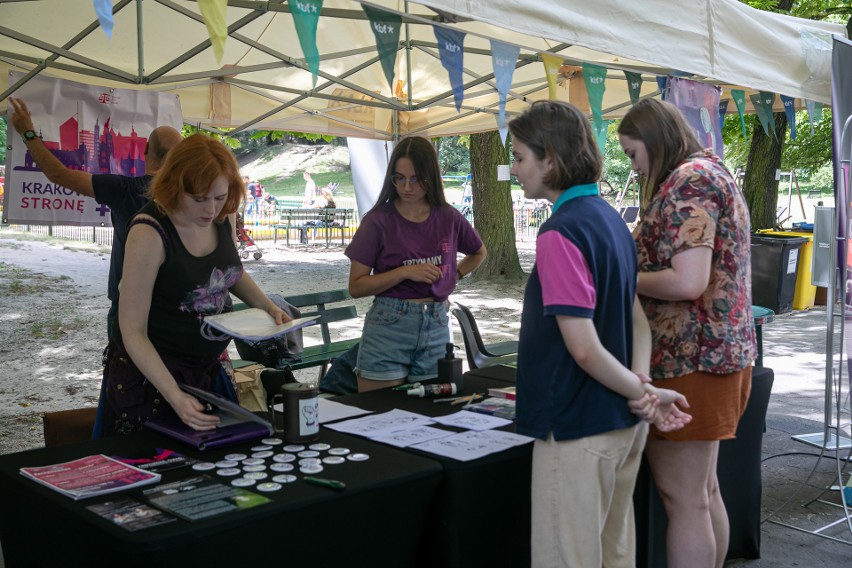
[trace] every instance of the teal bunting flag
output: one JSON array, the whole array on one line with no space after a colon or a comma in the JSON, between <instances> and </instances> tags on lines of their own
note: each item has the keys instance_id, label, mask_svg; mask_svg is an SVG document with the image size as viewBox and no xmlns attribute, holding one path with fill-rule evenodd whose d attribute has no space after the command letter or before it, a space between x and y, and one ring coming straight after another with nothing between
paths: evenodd
<instances>
[{"instance_id":1,"label":"teal bunting flag","mask_svg":"<svg viewBox=\"0 0 852 568\"><path fill-rule=\"evenodd\" d=\"M302 50L308 67L313 77L313 86L316 86L320 58L316 42L316 34L320 14L322 10L323 0L297 0L296 2L288 3Z\"/></svg>"},{"instance_id":2,"label":"teal bunting flag","mask_svg":"<svg viewBox=\"0 0 852 568\"><path fill-rule=\"evenodd\" d=\"M775 94L763 91L749 96L756 113L766 135L770 137L770 131L772 132L772 136L776 137L774 126L774 118L772 108L774 104Z\"/></svg>"},{"instance_id":3,"label":"teal bunting flag","mask_svg":"<svg viewBox=\"0 0 852 568\"><path fill-rule=\"evenodd\" d=\"M624 71L626 77L631 104L636 104L641 96L642 75L639 73Z\"/></svg>"},{"instance_id":4,"label":"teal bunting flag","mask_svg":"<svg viewBox=\"0 0 852 568\"><path fill-rule=\"evenodd\" d=\"M111 36L114 24L111 0L93 0L94 7L99 24L104 31L108 39L111 39Z\"/></svg>"},{"instance_id":5,"label":"teal bunting flag","mask_svg":"<svg viewBox=\"0 0 852 568\"><path fill-rule=\"evenodd\" d=\"M599 148L602 155L605 155L607 136L608 128L612 120L602 120L599 126L593 123L592 125L593 129L597 142Z\"/></svg>"},{"instance_id":6,"label":"teal bunting flag","mask_svg":"<svg viewBox=\"0 0 852 568\"><path fill-rule=\"evenodd\" d=\"M814 123L820 121L822 117L822 107L821 103L815 101L809 100L805 100L805 103L808 114L811 135L815 134L814 133Z\"/></svg>"},{"instance_id":7,"label":"teal bunting flag","mask_svg":"<svg viewBox=\"0 0 852 568\"><path fill-rule=\"evenodd\" d=\"M795 104L795 98L784 95L779 95L784 106L784 110L786 115L790 131L791 140L795 141L797 133L796 130Z\"/></svg>"},{"instance_id":8,"label":"teal bunting flag","mask_svg":"<svg viewBox=\"0 0 852 568\"><path fill-rule=\"evenodd\" d=\"M737 108L743 134L743 138L747 138L746 128L744 120L744 114L746 103L745 93L743 90L733 89L730 92Z\"/></svg>"},{"instance_id":9,"label":"teal bunting flag","mask_svg":"<svg viewBox=\"0 0 852 568\"><path fill-rule=\"evenodd\" d=\"M582 63L582 70L583 78L586 89L592 116L592 123L595 129L600 129L603 123L602 110L602 105L605 88L605 84L607 69L597 65L586 63Z\"/></svg>"},{"instance_id":10,"label":"teal bunting flag","mask_svg":"<svg viewBox=\"0 0 852 568\"><path fill-rule=\"evenodd\" d=\"M508 127L506 126L505 113L507 94L511 86L513 74L516 65L520 50L518 46L503 43L496 40L491 40L492 65L499 98L499 114L497 118L498 128L502 143L505 147L508 131Z\"/></svg>"},{"instance_id":11,"label":"teal bunting flag","mask_svg":"<svg viewBox=\"0 0 852 568\"><path fill-rule=\"evenodd\" d=\"M362 8L369 19L371 28L376 40L377 49L385 76L392 93L393 91L393 79L395 72L395 66L399 43L400 31L402 19L400 15L378 9L362 4Z\"/></svg>"},{"instance_id":12,"label":"teal bunting flag","mask_svg":"<svg viewBox=\"0 0 852 568\"><path fill-rule=\"evenodd\" d=\"M466 34L462 32L437 26L433 26L434 32L438 43L440 59L443 67L447 70L457 111L458 113L464 98L463 69L463 43Z\"/></svg>"}]
</instances>

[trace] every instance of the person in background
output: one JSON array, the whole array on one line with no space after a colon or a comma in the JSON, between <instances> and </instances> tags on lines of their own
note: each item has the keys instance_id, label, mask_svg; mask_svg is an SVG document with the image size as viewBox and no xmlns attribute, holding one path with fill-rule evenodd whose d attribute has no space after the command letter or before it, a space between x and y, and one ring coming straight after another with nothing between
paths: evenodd
<instances>
[{"instance_id":1,"label":"person in background","mask_svg":"<svg viewBox=\"0 0 852 568\"><path fill-rule=\"evenodd\" d=\"M253 215L257 208L256 191L256 182L252 182L248 176L243 176L243 180L246 188L246 197L245 201L246 205L245 210L246 217Z\"/></svg>"},{"instance_id":2,"label":"person in background","mask_svg":"<svg viewBox=\"0 0 852 568\"><path fill-rule=\"evenodd\" d=\"M316 197L316 189L317 187L310 173L306 171L302 174L305 181L305 185L303 203L304 208L312 207Z\"/></svg>"},{"instance_id":3,"label":"person in background","mask_svg":"<svg viewBox=\"0 0 852 568\"><path fill-rule=\"evenodd\" d=\"M437 377L437 360L444 356L450 337L447 299L459 280L477 268L485 258L486 250L477 232L445 199L436 150L429 141L420 137L409 137L400 141L393 150L377 203L364 217L345 253L351 260L349 291L354 298L375 295L375 300L366 316L357 361L358 387L362 392ZM457 261L458 252L466 256Z\"/></svg>"},{"instance_id":4,"label":"person in background","mask_svg":"<svg viewBox=\"0 0 852 568\"><path fill-rule=\"evenodd\" d=\"M230 292L251 307L263 309L279 324L291 319L263 293L243 268L231 238L230 215L235 213L245 193L235 158L223 144L203 134L196 134L180 142L171 152L151 188L151 200L130 222L119 306L119 325L104 353L104 380L106 399L103 421L103 435L109 435L136 431L150 418L174 415L195 430L212 430L219 424L219 417L204 412L205 407L194 397L181 390L180 384L231 395L219 358L231 338L201 332L204 316L232 311Z\"/></svg>"},{"instance_id":5,"label":"person in background","mask_svg":"<svg viewBox=\"0 0 852 568\"><path fill-rule=\"evenodd\" d=\"M323 188L319 190L319 194L318 198L314 201L313 208L317 208L321 209L326 208L337 208L332 194L327 188Z\"/></svg>"},{"instance_id":6,"label":"person in background","mask_svg":"<svg viewBox=\"0 0 852 568\"><path fill-rule=\"evenodd\" d=\"M525 291L518 350L516 432L535 438L532 465L532 567L632 567L636 561L632 497L648 427L632 411L627 401L634 401L645 420L654 420L664 429L678 428L691 419L674 405L675 401L687 406L686 399L675 391L655 388L647 378L651 335L636 294L636 251L632 236L616 211L599 196L598 182L603 162L592 129L582 112L571 104L553 101L538 101L508 125L513 137L513 173L519 181L527 199L543 199L553 203L553 215L541 225L536 241L536 260Z\"/></svg>"},{"instance_id":7,"label":"person in background","mask_svg":"<svg viewBox=\"0 0 852 568\"><path fill-rule=\"evenodd\" d=\"M65 187L81 195L94 198L97 203L109 206L113 231L113 239L107 293L111 305L107 318L107 333L110 337L115 324L119 297L119 282L122 272L128 221L148 200L146 193L154 175L163 165L167 152L182 139L180 132L170 126L161 126L154 129L149 136L144 150L145 162L145 174L135 177L113 174L92 174L84 171L68 169L59 160L43 143L37 135L29 112L23 100L9 97L13 112L10 118L12 125L24 141L36 164L51 182Z\"/></svg>"},{"instance_id":8,"label":"person in background","mask_svg":"<svg viewBox=\"0 0 852 568\"><path fill-rule=\"evenodd\" d=\"M744 196L719 158L703 148L679 110L671 104L648 98L634 105L624 117L618 129L620 145L640 176L646 204L637 231L639 275L637 289L652 330L653 347L649 372L655 384L680 391L692 402L693 421L681 430L668 433L652 427L645 452L668 515L667 554L668 567L721 568L728 550L728 520L716 474L720 440L733 438L750 393L752 364L757 352L752 312L749 213Z\"/></svg>"}]
</instances>

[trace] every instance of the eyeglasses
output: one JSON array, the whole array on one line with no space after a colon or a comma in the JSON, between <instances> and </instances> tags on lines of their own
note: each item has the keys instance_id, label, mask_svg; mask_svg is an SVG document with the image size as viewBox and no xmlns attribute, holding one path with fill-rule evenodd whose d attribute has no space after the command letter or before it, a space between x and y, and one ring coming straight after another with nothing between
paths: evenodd
<instances>
[{"instance_id":1,"label":"eyeglasses","mask_svg":"<svg viewBox=\"0 0 852 568\"><path fill-rule=\"evenodd\" d=\"M407 181L409 185L413 186L418 184L419 186L420 180L417 176L413 176L407 179L406 176L399 174L395 174L391 176L391 181L395 187L399 188L404 187Z\"/></svg>"}]
</instances>

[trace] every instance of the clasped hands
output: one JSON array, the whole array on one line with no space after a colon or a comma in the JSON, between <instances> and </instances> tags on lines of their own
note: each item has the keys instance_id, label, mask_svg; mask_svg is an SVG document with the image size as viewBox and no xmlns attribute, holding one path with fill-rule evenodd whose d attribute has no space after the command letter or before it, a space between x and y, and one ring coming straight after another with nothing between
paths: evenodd
<instances>
[{"instance_id":1,"label":"clasped hands","mask_svg":"<svg viewBox=\"0 0 852 568\"><path fill-rule=\"evenodd\" d=\"M677 406L678 403L685 408L690 408L685 396L673 390L654 387L651 383L651 379L643 373L638 373L645 392L641 398L628 401L628 405L631 411L645 421L654 424L661 432L668 432L681 429L692 420L692 416L686 413Z\"/></svg>"}]
</instances>

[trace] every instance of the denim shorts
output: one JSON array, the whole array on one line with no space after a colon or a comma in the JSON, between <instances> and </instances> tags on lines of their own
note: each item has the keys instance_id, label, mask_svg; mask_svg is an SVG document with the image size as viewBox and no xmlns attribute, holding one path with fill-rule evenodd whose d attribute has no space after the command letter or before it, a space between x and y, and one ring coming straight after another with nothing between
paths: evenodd
<instances>
[{"instance_id":1,"label":"denim shorts","mask_svg":"<svg viewBox=\"0 0 852 568\"><path fill-rule=\"evenodd\" d=\"M437 377L437 360L445 356L447 343L451 341L449 325L448 302L415 302L393 298L377 297L366 315L355 372L367 380L396 380L408 377L408 383Z\"/></svg>"}]
</instances>

